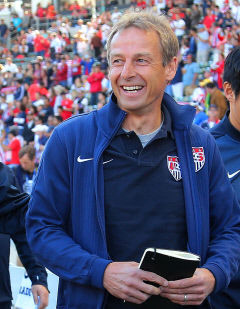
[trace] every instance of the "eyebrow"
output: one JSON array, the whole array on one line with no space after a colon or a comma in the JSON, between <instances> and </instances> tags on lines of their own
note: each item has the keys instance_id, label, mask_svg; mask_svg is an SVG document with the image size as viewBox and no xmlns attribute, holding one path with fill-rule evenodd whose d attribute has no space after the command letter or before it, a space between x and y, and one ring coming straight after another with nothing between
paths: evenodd
<instances>
[{"instance_id":1,"label":"eyebrow","mask_svg":"<svg viewBox=\"0 0 240 309\"><path fill-rule=\"evenodd\" d=\"M137 57L141 57L146 56L144 57L152 58L152 55L151 54L147 52L142 52L144 53L138 53L133 56L137 58ZM117 54L112 53L114 54L110 54L110 58L115 57L123 57L123 54L115 53Z\"/></svg>"}]
</instances>

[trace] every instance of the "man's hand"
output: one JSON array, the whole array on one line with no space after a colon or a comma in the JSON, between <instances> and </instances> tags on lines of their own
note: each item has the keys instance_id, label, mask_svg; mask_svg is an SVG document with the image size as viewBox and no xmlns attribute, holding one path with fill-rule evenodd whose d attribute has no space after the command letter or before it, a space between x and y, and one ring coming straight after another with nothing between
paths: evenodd
<instances>
[{"instance_id":1,"label":"man's hand","mask_svg":"<svg viewBox=\"0 0 240 309\"><path fill-rule=\"evenodd\" d=\"M41 285L32 285L32 292L35 304L38 305L38 309L43 309L47 307L48 305L49 292L48 291L45 286ZM38 298L39 296L39 300Z\"/></svg>"},{"instance_id":2,"label":"man's hand","mask_svg":"<svg viewBox=\"0 0 240 309\"><path fill-rule=\"evenodd\" d=\"M215 285L215 278L212 273L208 270L204 268L197 268L194 274L191 278L181 279L183 280L169 281L168 283L168 287L160 287L161 293L159 294L163 297L167 298L171 301L178 304L183 305L200 305L205 299L213 290Z\"/></svg>"},{"instance_id":3,"label":"man's hand","mask_svg":"<svg viewBox=\"0 0 240 309\"><path fill-rule=\"evenodd\" d=\"M168 281L161 277L153 273L144 271L138 268L138 263L134 262L113 262L108 265L105 271L103 280L103 284L106 290L111 294L116 297L133 303L140 304L144 302L152 295L159 295L161 289L153 286L142 281L148 281L156 283L161 286L168 286Z\"/></svg>"}]
</instances>

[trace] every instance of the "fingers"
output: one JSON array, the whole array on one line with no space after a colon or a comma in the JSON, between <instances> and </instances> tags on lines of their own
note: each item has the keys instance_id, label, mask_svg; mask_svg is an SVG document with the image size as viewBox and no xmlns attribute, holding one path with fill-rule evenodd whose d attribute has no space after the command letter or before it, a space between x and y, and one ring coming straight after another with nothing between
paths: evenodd
<instances>
[{"instance_id":1,"label":"fingers","mask_svg":"<svg viewBox=\"0 0 240 309\"><path fill-rule=\"evenodd\" d=\"M172 294L202 294L204 293L204 289L203 286L195 286L193 287L177 289L173 289L166 287L160 287L160 291L161 293Z\"/></svg>"},{"instance_id":2,"label":"fingers","mask_svg":"<svg viewBox=\"0 0 240 309\"><path fill-rule=\"evenodd\" d=\"M137 304L140 304L146 301L151 295L144 293L135 289L130 289L123 295L122 299L127 300L125 301L133 303Z\"/></svg>"},{"instance_id":3,"label":"fingers","mask_svg":"<svg viewBox=\"0 0 240 309\"><path fill-rule=\"evenodd\" d=\"M105 288L109 293L118 298L126 300L126 301L139 304L145 301L152 295L159 295L160 291L159 287L156 287L149 283L155 283L160 286L161 285L167 286L167 281L163 278L155 274L150 272L146 272L138 268L138 264L134 262L112 262L107 266L104 274L103 283Z\"/></svg>"},{"instance_id":4,"label":"fingers","mask_svg":"<svg viewBox=\"0 0 240 309\"><path fill-rule=\"evenodd\" d=\"M138 286L139 290L149 295L159 295L160 293L160 288L154 286L149 283L145 283L142 281L141 281Z\"/></svg>"},{"instance_id":5,"label":"fingers","mask_svg":"<svg viewBox=\"0 0 240 309\"><path fill-rule=\"evenodd\" d=\"M171 302L182 305L187 306L185 305L190 305L194 306L202 304L203 300L204 302L205 297L202 296L204 295L194 294L173 294L161 293L160 295L163 297L168 298ZM186 297L183 296L186 295Z\"/></svg>"},{"instance_id":6,"label":"fingers","mask_svg":"<svg viewBox=\"0 0 240 309\"><path fill-rule=\"evenodd\" d=\"M32 289L32 293L35 305L39 304L38 303L38 295L36 290Z\"/></svg>"},{"instance_id":7,"label":"fingers","mask_svg":"<svg viewBox=\"0 0 240 309\"><path fill-rule=\"evenodd\" d=\"M47 297L44 295L40 295L40 297L38 309L45 309L48 305L48 297Z\"/></svg>"},{"instance_id":8,"label":"fingers","mask_svg":"<svg viewBox=\"0 0 240 309\"><path fill-rule=\"evenodd\" d=\"M49 293L47 289L43 286L39 285L33 285L32 288L32 292L35 304L38 305L38 309L45 309L48 305L48 301Z\"/></svg>"},{"instance_id":9,"label":"fingers","mask_svg":"<svg viewBox=\"0 0 240 309\"><path fill-rule=\"evenodd\" d=\"M168 288L175 289L182 289L191 287L195 286L199 284L198 279L197 280L196 276L194 276L190 278L187 278L179 280L172 281L168 281Z\"/></svg>"},{"instance_id":10,"label":"fingers","mask_svg":"<svg viewBox=\"0 0 240 309\"><path fill-rule=\"evenodd\" d=\"M152 282L158 284L160 286L162 286L167 287L169 283L168 282L167 280L162 277L157 275L157 274L150 272L139 270L139 276L140 276L142 280Z\"/></svg>"}]
</instances>

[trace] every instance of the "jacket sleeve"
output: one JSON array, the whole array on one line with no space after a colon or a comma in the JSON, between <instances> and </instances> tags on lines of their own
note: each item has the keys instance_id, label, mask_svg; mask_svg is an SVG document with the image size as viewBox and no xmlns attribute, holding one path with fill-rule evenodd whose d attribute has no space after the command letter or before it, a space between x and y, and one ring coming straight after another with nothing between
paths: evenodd
<instances>
[{"instance_id":1,"label":"jacket sleeve","mask_svg":"<svg viewBox=\"0 0 240 309\"><path fill-rule=\"evenodd\" d=\"M12 170L6 166L2 165L0 167L0 194L1 198L0 227L0 232L6 234L10 235L14 242L16 246L18 254L33 284L39 284L44 285L47 289L47 274L44 267L37 262L30 249L26 238L25 223L25 216L27 209L29 200L29 196L25 193L20 193L16 186L15 178Z\"/></svg>"},{"instance_id":2,"label":"jacket sleeve","mask_svg":"<svg viewBox=\"0 0 240 309\"><path fill-rule=\"evenodd\" d=\"M111 261L102 258L85 250L81 246L81 244L76 243L71 236L71 190L70 167L73 163L68 161L68 152L70 151L60 139L57 128L53 133L47 144L42 157L32 194L29 208L26 219L27 237L34 254L36 254L46 267L63 279L84 285L90 285L99 288L103 288L103 275L106 267ZM81 218L79 218L79 224L81 224Z\"/></svg>"},{"instance_id":3,"label":"jacket sleeve","mask_svg":"<svg viewBox=\"0 0 240 309\"><path fill-rule=\"evenodd\" d=\"M239 265L240 249L240 208L235 194L227 176L218 148L214 142L213 144L214 150L212 158L212 164L210 170L210 185L209 189L210 195L210 237L207 258L206 262L203 266L211 271L214 275L216 279L216 283L214 292L221 290L227 286L237 271Z\"/></svg>"},{"instance_id":4,"label":"jacket sleeve","mask_svg":"<svg viewBox=\"0 0 240 309\"><path fill-rule=\"evenodd\" d=\"M27 272L30 279L33 285L39 284L44 286L48 289L47 278L47 273L45 269L37 260L32 253L30 248L26 237L25 224L25 218L26 210L19 209L16 213L12 213L14 214L8 216L8 226L14 226L17 228L13 228L9 231L11 237L15 244L20 259Z\"/></svg>"}]
</instances>

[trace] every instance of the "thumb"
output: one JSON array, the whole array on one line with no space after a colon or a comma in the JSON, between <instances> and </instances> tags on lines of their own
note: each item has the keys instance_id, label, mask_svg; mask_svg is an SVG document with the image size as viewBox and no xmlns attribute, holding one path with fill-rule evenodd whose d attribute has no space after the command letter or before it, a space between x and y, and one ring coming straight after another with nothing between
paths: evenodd
<instances>
[{"instance_id":1,"label":"thumb","mask_svg":"<svg viewBox=\"0 0 240 309\"><path fill-rule=\"evenodd\" d=\"M36 290L34 289L32 289L32 292L35 305L39 304L38 303L38 294Z\"/></svg>"}]
</instances>

